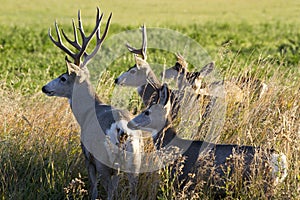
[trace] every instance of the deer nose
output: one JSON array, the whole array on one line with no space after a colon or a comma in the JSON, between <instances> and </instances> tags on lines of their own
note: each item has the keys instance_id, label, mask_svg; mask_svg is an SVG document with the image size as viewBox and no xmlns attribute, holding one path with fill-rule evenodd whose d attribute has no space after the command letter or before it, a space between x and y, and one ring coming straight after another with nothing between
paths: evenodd
<instances>
[{"instance_id":1,"label":"deer nose","mask_svg":"<svg viewBox=\"0 0 300 200\"><path fill-rule=\"evenodd\" d=\"M117 84L119 80L117 77L114 82L116 83L114 84Z\"/></svg>"},{"instance_id":2,"label":"deer nose","mask_svg":"<svg viewBox=\"0 0 300 200\"><path fill-rule=\"evenodd\" d=\"M128 128L133 130L137 130L137 126L135 122L134 123L132 119L131 121L128 122L127 126Z\"/></svg>"},{"instance_id":3,"label":"deer nose","mask_svg":"<svg viewBox=\"0 0 300 200\"><path fill-rule=\"evenodd\" d=\"M42 88L42 92L49 96L53 96L54 95L54 91L50 91L48 87L48 90L46 86L43 86Z\"/></svg>"},{"instance_id":4,"label":"deer nose","mask_svg":"<svg viewBox=\"0 0 300 200\"><path fill-rule=\"evenodd\" d=\"M43 86L42 88L42 92L47 93L46 86Z\"/></svg>"}]
</instances>

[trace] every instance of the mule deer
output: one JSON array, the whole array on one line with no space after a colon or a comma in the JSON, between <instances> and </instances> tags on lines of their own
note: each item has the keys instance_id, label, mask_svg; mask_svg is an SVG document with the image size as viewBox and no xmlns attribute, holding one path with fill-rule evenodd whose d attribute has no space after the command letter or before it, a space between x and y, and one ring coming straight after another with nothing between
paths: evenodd
<instances>
[{"instance_id":1,"label":"mule deer","mask_svg":"<svg viewBox=\"0 0 300 200\"><path fill-rule=\"evenodd\" d=\"M218 89L222 86L224 86L225 92L226 97L230 97L231 101L236 102L242 102L244 98L245 92L248 89L259 95L257 96L260 98L265 94L268 89L268 86L260 80L247 77L242 77L238 80L228 81L230 80L219 81L213 82L208 85L203 83L203 79L211 73L214 67L214 63L210 63L206 65L198 72L188 72L188 64L185 60L183 56L177 53L177 61L174 66L167 69L162 73L166 79L175 79L177 83L179 90L181 90L189 86L193 88L195 93L204 95L213 96L218 96ZM240 84L236 84L235 82L240 82Z\"/></svg>"},{"instance_id":2,"label":"mule deer","mask_svg":"<svg viewBox=\"0 0 300 200\"><path fill-rule=\"evenodd\" d=\"M226 96L230 96L235 102L241 102L243 98L243 91L235 84L229 81L216 81L209 84L203 83L204 78L208 76L212 72L214 68L214 62L209 63L203 67L200 71L194 72L188 72L188 64L185 60L183 56L176 53L177 61L174 66L167 69L162 73L166 79L172 79L176 80L177 86L179 90L183 90L187 87L191 87L195 93L208 96L217 96L217 98L219 94L218 89L219 87L224 86Z\"/></svg>"},{"instance_id":3,"label":"mule deer","mask_svg":"<svg viewBox=\"0 0 300 200\"><path fill-rule=\"evenodd\" d=\"M202 67L200 71L193 72L189 72L188 68L188 64L182 55L178 53L179 54L175 54L177 59L175 65L165 70L161 75L168 79L175 79L179 91L184 91L188 88L191 94L189 95L197 95L196 101L201 97L207 100L207 104L201 117L201 122L198 131L200 131L205 122L209 116L212 112L218 98L226 98L227 102L231 103L242 102L244 93L237 85L232 82L228 81L213 81L212 83L208 84L203 80L211 74L214 69L214 62L211 62Z\"/></svg>"},{"instance_id":4,"label":"mule deer","mask_svg":"<svg viewBox=\"0 0 300 200\"><path fill-rule=\"evenodd\" d=\"M151 132L153 139L158 150L172 146L179 148L182 152L182 156L185 158L184 165L182 169L182 174L179 175L179 183L187 183L186 180L190 178L194 183L198 180L204 180L208 187L213 184L213 191L217 197L223 196L225 195L224 186L226 183L226 178L236 170L236 166L228 163L233 155L239 155L242 163L242 177L244 181L249 180L249 178L255 171L252 167L255 163L257 156L262 160L262 164L264 164L271 167L272 171L269 176L265 175L275 184L283 181L287 175L287 163L286 156L282 153L276 153L272 151L265 151L261 148L252 146L243 146L228 144L218 144L208 143L204 141L199 141L183 139L179 138L172 127L170 113L171 109L170 104L170 91L165 83L158 91L159 98L157 103L150 104L147 108L128 123L128 128L135 130L142 130ZM190 174L195 174L195 177L190 177ZM208 170L203 173L203 168ZM185 185L181 185L181 190ZM215 172L216 176L211 175ZM229 172L225 169L231 169ZM210 165L207 163L214 162ZM221 180L217 178L221 176ZM174 171L172 171L174 177Z\"/></svg>"},{"instance_id":5,"label":"mule deer","mask_svg":"<svg viewBox=\"0 0 300 200\"><path fill-rule=\"evenodd\" d=\"M138 94L139 94L143 101L144 105L148 105L151 101L152 97L155 96L156 88L158 88L162 85L158 79L147 62L147 42L146 27L144 24L141 28L142 36L142 45L141 49L137 49L132 47L127 43L126 45L129 51L134 54L135 61L135 65L131 67L125 72L115 79L115 83L118 85L124 86L122 85L133 87L137 87ZM138 57L139 54L142 57Z\"/></svg>"},{"instance_id":6,"label":"mule deer","mask_svg":"<svg viewBox=\"0 0 300 200\"><path fill-rule=\"evenodd\" d=\"M115 83L118 85L123 86L137 87L138 94L142 98L144 105L148 106L152 102L157 100L157 92L156 94L157 88L161 88L161 83L158 79L155 74L146 60L147 58L147 42L146 27L144 24L141 28L142 34L142 45L141 49L137 49L127 44L126 45L129 51L134 54L135 61L135 65L131 67L125 72L115 79ZM172 102L172 106L173 118L175 118L177 114L179 108L178 103L180 95L178 91L172 91L171 94ZM142 57L138 57L139 54Z\"/></svg>"},{"instance_id":7,"label":"mule deer","mask_svg":"<svg viewBox=\"0 0 300 200\"><path fill-rule=\"evenodd\" d=\"M212 72L214 68L214 64L213 62L209 63L202 68L199 72L189 72L188 69L188 64L181 54L175 54L177 59L175 65L166 70L161 73L161 76L164 76L164 78L169 79L174 79L176 82L179 91L183 92L187 89L190 89L188 93L192 96L197 95L194 99L194 100L198 101L200 96L200 95L204 95L209 98L208 104L206 105L205 110L201 117L202 122L198 128L198 132L200 130L206 119L212 111L213 107L214 106L217 98L211 95L203 94L203 89L207 84L203 83L203 79L207 76ZM223 94L222 91L221 94Z\"/></svg>"},{"instance_id":8,"label":"mule deer","mask_svg":"<svg viewBox=\"0 0 300 200\"><path fill-rule=\"evenodd\" d=\"M112 199L118 184L119 176L116 167L133 172L128 174L129 181L132 189L132 197L135 197L136 191L137 174L139 170L141 160L140 155L141 148L140 143L141 131L133 131L127 128L127 122L132 118L129 112L117 109L109 105L103 103L96 94L90 82L89 75L89 71L87 67L88 62L94 57L100 48L108 32L112 15L112 12L107 21L105 29L101 37L100 34L100 24L103 17L103 12L100 16L100 9L97 8L96 24L89 36L86 36L81 21L80 11L78 11L78 28L73 24L74 40L69 39L63 30L61 32L67 42L77 51L75 53L63 44L60 32L56 21L55 26L57 37L56 41L51 34L51 28L48 34L52 42L75 61L73 63L66 58L67 71L44 86L42 90L46 95L51 96L64 97L69 99L71 108L74 115L81 128L81 146L85 157L89 178L91 185L91 198L94 199L98 198L97 182L99 178L102 185L106 191L108 199ZM119 146L118 150L122 151L125 150L130 152L134 155L126 160L125 167L115 166L121 163L114 163L115 153L111 147L115 145ZM96 46L90 54L87 53L87 48L91 40L96 34ZM77 28L80 33L82 44L78 43Z\"/></svg>"}]
</instances>

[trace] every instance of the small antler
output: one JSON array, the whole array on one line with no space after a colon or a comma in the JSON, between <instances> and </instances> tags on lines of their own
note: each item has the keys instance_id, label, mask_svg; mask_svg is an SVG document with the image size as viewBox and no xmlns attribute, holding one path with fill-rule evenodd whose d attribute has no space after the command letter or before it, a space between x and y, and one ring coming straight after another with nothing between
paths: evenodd
<instances>
[{"instance_id":1,"label":"small antler","mask_svg":"<svg viewBox=\"0 0 300 200\"><path fill-rule=\"evenodd\" d=\"M137 49L133 47L131 47L127 42L126 46L130 52L136 54L141 55L144 60L148 59L147 58L146 52L147 50L147 42L146 27L144 24L141 28L142 34L142 45L141 49Z\"/></svg>"},{"instance_id":2,"label":"small antler","mask_svg":"<svg viewBox=\"0 0 300 200\"><path fill-rule=\"evenodd\" d=\"M105 30L101 38L100 37L100 26L103 15L103 12L100 16L100 10L98 6L97 8L96 24L93 30L87 38L86 36L82 25L80 9L78 12L78 25L79 25L78 29L80 33L82 41L82 42L81 46L78 41L77 30L75 25L74 20L72 20L74 36L74 41L73 41L67 37L63 30L62 29L62 33L67 42L71 44L77 51L79 52L75 53L68 48L63 44L57 23L58 22L55 22L55 26L57 37L57 41L55 40L51 34L51 28L49 28L49 30L48 34L52 42L58 47L74 59L74 63L78 66L80 66L82 55L84 59L82 66L85 66L95 54L96 54L104 40L107 34L109 26L110 26L110 21L112 16L112 12L110 15L107 21ZM92 38L96 33L96 40L97 40L95 49L89 54L86 53L86 49Z\"/></svg>"},{"instance_id":3,"label":"small antler","mask_svg":"<svg viewBox=\"0 0 300 200\"><path fill-rule=\"evenodd\" d=\"M183 67L187 68L188 66L188 64L183 56L179 53L175 53L175 54L177 58L177 62Z\"/></svg>"}]
</instances>

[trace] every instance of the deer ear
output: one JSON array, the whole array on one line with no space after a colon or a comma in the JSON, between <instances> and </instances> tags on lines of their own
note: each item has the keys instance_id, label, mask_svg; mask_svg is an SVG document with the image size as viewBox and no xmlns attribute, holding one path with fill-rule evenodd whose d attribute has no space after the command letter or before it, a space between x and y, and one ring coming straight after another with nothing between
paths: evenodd
<instances>
[{"instance_id":1,"label":"deer ear","mask_svg":"<svg viewBox=\"0 0 300 200\"><path fill-rule=\"evenodd\" d=\"M81 83L85 81L88 76L86 72L87 71L80 68L80 67L66 60L67 68L69 76L71 73L75 73L78 78L79 76L78 82Z\"/></svg>"},{"instance_id":2,"label":"deer ear","mask_svg":"<svg viewBox=\"0 0 300 200\"><path fill-rule=\"evenodd\" d=\"M168 103L170 95L169 89L166 83L164 83L159 91L159 104L163 105L164 106Z\"/></svg>"},{"instance_id":3,"label":"deer ear","mask_svg":"<svg viewBox=\"0 0 300 200\"><path fill-rule=\"evenodd\" d=\"M67 69L69 75L72 73L76 73L74 74L79 75L81 69L80 68L80 67L74 64L67 59L67 56L65 60L66 61Z\"/></svg>"},{"instance_id":4,"label":"deer ear","mask_svg":"<svg viewBox=\"0 0 300 200\"><path fill-rule=\"evenodd\" d=\"M204 77L211 73L213 71L214 67L214 62L212 62L208 64L203 67L200 71L200 76Z\"/></svg>"},{"instance_id":5,"label":"deer ear","mask_svg":"<svg viewBox=\"0 0 300 200\"><path fill-rule=\"evenodd\" d=\"M171 109L171 103L172 105L170 97L170 91L166 83L164 83L160 90L159 95L160 98L159 103L164 108L166 117L168 117L170 113Z\"/></svg>"}]
</instances>

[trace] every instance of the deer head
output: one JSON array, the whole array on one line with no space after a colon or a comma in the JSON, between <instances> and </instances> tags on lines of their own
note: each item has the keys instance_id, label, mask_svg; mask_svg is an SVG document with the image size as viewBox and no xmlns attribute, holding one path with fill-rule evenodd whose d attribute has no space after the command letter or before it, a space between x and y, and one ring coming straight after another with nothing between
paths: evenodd
<instances>
[{"instance_id":1,"label":"deer head","mask_svg":"<svg viewBox=\"0 0 300 200\"><path fill-rule=\"evenodd\" d=\"M136 55L134 55L135 61L136 64L128 69L128 70L115 79L115 84L123 86L139 87L140 86L147 84L147 82L148 74L149 74L151 70L149 64L144 60Z\"/></svg>"},{"instance_id":2,"label":"deer head","mask_svg":"<svg viewBox=\"0 0 300 200\"><path fill-rule=\"evenodd\" d=\"M189 72L188 69L188 64L185 60L183 56L179 54L175 54L177 59L177 61L174 66L170 67L170 68L165 70L162 74L167 79L174 79L176 82L179 89L181 90L188 86L190 86L194 89L196 93L198 93L200 88L203 87L202 82L203 79L212 72L214 68L214 64L213 62L209 63L202 68L199 72Z\"/></svg>"},{"instance_id":3,"label":"deer head","mask_svg":"<svg viewBox=\"0 0 300 200\"><path fill-rule=\"evenodd\" d=\"M146 27L144 24L141 28L142 36L142 47L139 49L132 47L127 43L126 46L130 52L134 54L135 61L135 65L131 67L125 72L115 79L115 83L119 85L123 85L135 87L139 87L139 86L147 84L147 79L149 74L152 71L149 65L146 60L147 58L147 53L146 55L147 47L147 42ZM137 56L140 55L141 57Z\"/></svg>"},{"instance_id":4,"label":"deer head","mask_svg":"<svg viewBox=\"0 0 300 200\"><path fill-rule=\"evenodd\" d=\"M152 132L153 136L155 134L164 128L167 124L169 122L171 110L171 100L170 95L171 93L167 85L168 84L163 84L163 86L157 91L159 96L158 100L147 107L143 112L138 115L128 123L128 128L135 130L139 129L142 130Z\"/></svg>"},{"instance_id":5,"label":"deer head","mask_svg":"<svg viewBox=\"0 0 300 200\"><path fill-rule=\"evenodd\" d=\"M170 68L165 70L162 74L167 79L177 79L181 76L185 76L186 72L188 72L188 63L187 63L182 55L178 53L179 54L175 54L177 60L174 66L170 67Z\"/></svg>"},{"instance_id":6,"label":"deer head","mask_svg":"<svg viewBox=\"0 0 300 200\"><path fill-rule=\"evenodd\" d=\"M50 96L54 96L65 97L70 99L72 96L73 87L75 83L81 84L89 80L89 72L86 66L90 60L94 57L100 48L107 34L111 19L112 13L110 15L107 21L106 26L104 32L102 36L100 36L100 26L103 16L103 12L100 16L100 10L101 9L97 8L96 24L93 30L88 37L87 35L86 37L82 23L80 9L78 12L78 29L76 26L74 20L72 21L73 27L74 37L74 41L68 38L62 29L60 34L60 32L56 21L55 24L55 28L57 36L57 40L55 40L51 34L51 28L49 28L48 34L52 42L59 48L74 60L71 62L66 55L65 59L67 68L67 72L63 73L57 78L51 81L42 88L42 90L46 95ZM93 51L89 55L86 51L89 44L94 35L96 35L96 46ZM61 37L61 32L65 39L75 50L74 52L64 45ZM82 43L80 45L78 39L77 31L79 31L81 38Z\"/></svg>"},{"instance_id":7,"label":"deer head","mask_svg":"<svg viewBox=\"0 0 300 200\"><path fill-rule=\"evenodd\" d=\"M190 85L193 89L195 93L199 94L201 89L205 87L207 87L203 82L204 78L206 77L213 71L214 67L214 62L210 62L203 67L202 68L199 72L187 72L185 78L186 76L187 85Z\"/></svg>"}]
</instances>

